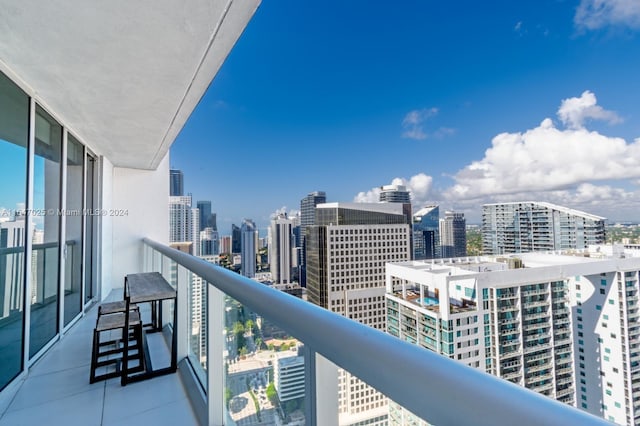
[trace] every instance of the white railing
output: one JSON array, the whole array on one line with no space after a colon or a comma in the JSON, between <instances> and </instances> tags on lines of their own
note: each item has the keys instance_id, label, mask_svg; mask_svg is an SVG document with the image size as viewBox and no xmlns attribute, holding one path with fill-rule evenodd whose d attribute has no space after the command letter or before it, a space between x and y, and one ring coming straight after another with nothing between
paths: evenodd
<instances>
[{"instance_id":1,"label":"white railing","mask_svg":"<svg viewBox=\"0 0 640 426\"><path fill-rule=\"evenodd\" d=\"M200 259L145 238L146 245L209 283L207 306L209 310L207 325L209 338L220 339L219 343L208 341L207 374L208 423L212 425L227 424L225 417L222 351L216 353L223 345L223 299L226 294L273 323L304 343L312 357L308 360L316 366L307 369L311 401L306 423L312 425L338 424L337 388L324 388L327 383L337 385L337 377L332 379L324 375L327 360L363 380L416 415L435 425L510 425L516 422L521 426L551 424L607 425L604 420L519 386L369 327ZM184 309L186 291L178 288L178 309ZM186 332L185 327L177 326L177 332ZM335 407L335 412L326 411L327 407ZM327 403L324 398L334 399Z\"/></svg>"}]
</instances>

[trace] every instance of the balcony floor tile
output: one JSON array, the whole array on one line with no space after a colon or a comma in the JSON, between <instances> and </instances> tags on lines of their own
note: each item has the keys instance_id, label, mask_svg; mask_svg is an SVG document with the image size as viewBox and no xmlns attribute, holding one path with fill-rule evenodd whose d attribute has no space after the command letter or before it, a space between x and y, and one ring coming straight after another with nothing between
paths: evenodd
<instances>
[{"instance_id":1,"label":"balcony floor tile","mask_svg":"<svg viewBox=\"0 0 640 426\"><path fill-rule=\"evenodd\" d=\"M52 399L47 402L15 410L11 405L9 409L0 419L0 426L27 426L52 424L70 426L84 426L101 425L102 408L104 397L104 383L96 388L60 399ZM49 388L48 392L55 393L54 389Z\"/></svg>"},{"instance_id":2,"label":"balcony floor tile","mask_svg":"<svg viewBox=\"0 0 640 426\"><path fill-rule=\"evenodd\" d=\"M197 421L178 373L164 376L121 387L119 379L112 379L89 385L90 361L93 329L96 323L97 307L93 308L73 326L30 370L23 383L16 386L15 396L4 395L0 409L0 426L55 424L74 425L98 425L103 426L153 424L157 426L165 425L198 425ZM151 334L148 339L154 365L162 366L169 359L166 346L160 334ZM121 297L121 289L114 291Z\"/></svg>"}]
</instances>

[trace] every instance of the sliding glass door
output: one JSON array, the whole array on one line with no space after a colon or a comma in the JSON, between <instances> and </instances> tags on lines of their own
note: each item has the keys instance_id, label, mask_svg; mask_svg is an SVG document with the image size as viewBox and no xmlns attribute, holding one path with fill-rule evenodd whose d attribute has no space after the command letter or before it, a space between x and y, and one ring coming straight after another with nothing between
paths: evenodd
<instances>
[{"instance_id":1,"label":"sliding glass door","mask_svg":"<svg viewBox=\"0 0 640 426\"><path fill-rule=\"evenodd\" d=\"M83 208L84 152L84 146L77 141L72 135L68 134L67 141L66 194L66 207L64 216L66 221L65 236L63 244L63 250L65 261L64 284L64 326L68 325L82 310L83 303L81 298L82 280L82 262L83 240L82 236L83 220Z\"/></svg>"},{"instance_id":2,"label":"sliding glass door","mask_svg":"<svg viewBox=\"0 0 640 426\"><path fill-rule=\"evenodd\" d=\"M97 222L100 218L100 215L90 214L84 215L85 227L84 273L85 298L84 302L87 303L97 296L96 263L96 241L97 243L96 234L98 229ZM87 212L95 212L98 207L96 193L97 171L97 159L88 152L86 155L86 167L85 206Z\"/></svg>"},{"instance_id":3,"label":"sliding glass door","mask_svg":"<svg viewBox=\"0 0 640 426\"><path fill-rule=\"evenodd\" d=\"M97 207L98 162L88 149L14 82L0 71L0 391L29 367L52 341L81 314L86 303L97 297L96 256L100 215L94 214Z\"/></svg>"},{"instance_id":4,"label":"sliding glass door","mask_svg":"<svg viewBox=\"0 0 640 426\"><path fill-rule=\"evenodd\" d=\"M0 250L0 391L22 370L24 310L23 312L25 251L26 240L25 211L27 187L27 157L29 114L29 97L0 72Z\"/></svg>"},{"instance_id":5,"label":"sliding glass door","mask_svg":"<svg viewBox=\"0 0 640 426\"><path fill-rule=\"evenodd\" d=\"M30 308L30 331L29 356L33 357L47 343L56 335L59 329L58 318L58 294L60 223L60 204L62 128L52 117L37 105L35 119L35 138L33 200L31 220L33 224L31 268L31 291L28 297Z\"/></svg>"}]
</instances>

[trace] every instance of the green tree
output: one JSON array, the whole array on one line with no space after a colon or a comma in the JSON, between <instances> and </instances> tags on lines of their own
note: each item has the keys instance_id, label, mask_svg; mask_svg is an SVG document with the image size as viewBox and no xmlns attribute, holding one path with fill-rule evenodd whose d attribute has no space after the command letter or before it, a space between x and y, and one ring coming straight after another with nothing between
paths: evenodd
<instances>
[{"instance_id":1,"label":"green tree","mask_svg":"<svg viewBox=\"0 0 640 426\"><path fill-rule=\"evenodd\" d=\"M274 383L270 382L266 389L266 395L269 400L274 406L278 406L278 398Z\"/></svg>"},{"instance_id":2,"label":"green tree","mask_svg":"<svg viewBox=\"0 0 640 426\"><path fill-rule=\"evenodd\" d=\"M244 331L245 332L242 322L238 321L235 324L234 322L233 331L236 341L236 346L239 354L239 352L245 345Z\"/></svg>"},{"instance_id":3,"label":"green tree","mask_svg":"<svg viewBox=\"0 0 640 426\"><path fill-rule=\"evenodd\" d=\"M233 398L233 394L230 388L226 387L228 388L225 388L225 404L227 407L228 409L230 400Z\"/></svg>"},{"instance_id":4,"label":"green tree","mask_svg":"<svg viewBox=\"0 0 640 426\"><path fill-rule=\"evenodd\" d=\"M253 333L254 326L255 324L253 320L252 319L248 319L245 324L245 330L249 332Z\"/></svg>"},{"instance_id":5,"label":"green tree","mask_svg":"<svg viewBox=\"0 0 640 426\"><path fill-rule=\"evenodd\" d=\"M244 333L245 330L243 325L242 322L238 321L234 323L233 328L233 333L235 334Z\"/></svg>"}]
</instances>

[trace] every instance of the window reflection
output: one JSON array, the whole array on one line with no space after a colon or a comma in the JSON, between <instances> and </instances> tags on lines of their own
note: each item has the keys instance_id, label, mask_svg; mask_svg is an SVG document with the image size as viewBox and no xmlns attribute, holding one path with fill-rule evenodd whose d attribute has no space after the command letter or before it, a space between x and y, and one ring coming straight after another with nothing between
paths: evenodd
<instances>
[{"instance_id":1,"label":"window reflection","mask_svg":"<svg viewBox=\"0 0 640 426\"><path fill-rule=\"evenodd\" d=\"M66 192L66 207L65 212L66 230L64 250L65 254L64 299L64 325L66 325L81 312L82 305L81 294L82 227L83 167L83 146L72 136L68 134L67 143L67 169Z\"/></svg>"},{"instance_id":2,"label":"window reflection","mask_svg":"<svg viewBox=\"0 0 640 426\"><path fill-rule=\"evenodd\" d=\"M30 303L31 309L29 354L32 358L43 346L55 336L58 330L58 261L60 193L60 175L62 128L52 117L39 107L37 107L35 121L35 154L34 158L33 219L34 230L32 240L33 246L31 262L31 286Z\"/></svg>"},{"instance_id":3,"label":"window reflection","mask_svg":"<svg viewBox=\"0 0 640 426\"><path fill-rule=\"evenodd\" d=\"M0 169L0 391L22 370L23 311L24 283L25 221L24 213L26 188L26 175L29 110L29 98L5 76L0 72L0 158L2 162Z\"/></svg>"}]
</instances>

